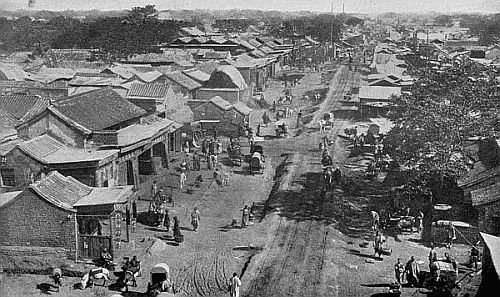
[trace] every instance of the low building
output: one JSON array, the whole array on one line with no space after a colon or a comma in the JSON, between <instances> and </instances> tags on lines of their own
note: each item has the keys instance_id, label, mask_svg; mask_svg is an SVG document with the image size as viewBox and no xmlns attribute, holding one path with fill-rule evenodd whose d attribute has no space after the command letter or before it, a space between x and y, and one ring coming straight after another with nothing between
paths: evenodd
<instances>
[{"instance_id":1,"label":"low building","mask_svg":"<svg viewBox=\"0 0 500 297\"><path fill-rule=\"evenodd\" d=\"M196 93L196 99L201 100L209 100L217 96L227 101L232 104L239 102L245 103L248 101L250 94L250 90L242 75L240 73L234 66L229 65L225 65L217 68L213 71L210 78Z\"/></svg>"},{"instance_id":2,"label":"low building","mask_svg":"<svg viewBox=\"0 0 500 297\"><path fill-rule=\"evenodd\" d=\"M132 187L128 186L100 188L89 187L71 177L66 177L55 171L49 173L45 178L31 185L23 191L14 196L9 198L7 202L0 205L0 247L23 247L32 248L43 247L64 250L67 259L93 259L98 257L102 248L107 248L113 253L127 234L128 224L121 221L132 211L134 202ZM65 259L57 259L63 262ZM106 228L103 227L106 222Z\"/></svg>"},{"instance_id":3,"label":"low building","mask_svg":"<svg viewBox=\"0 0 500 297\"><path fill-rule=\"evenodd\" d=\"M479 231L488 233L496 236L500 236L500 183L496 183L476 190L471 191L472 204L476 209L478 213L478 225Z\"/></svg>"},{"instance_id":4,"label":"low building","mask_svg":"<svg viewBox=\"0 0 500 297\"><path fill-rule=\"evenodd\" d=\"M115 161L118 156L118 150L107 150L101 151L93 149L88 149L69 147L58 141L49 135L45 134L29 140L19 143L4 156L0 169L3 176L9 176L8 181L8 185L1 186L10 190L15 189L23 189L30 184L42 178L50 171L56 170L66 176L70 176L89 186L105 187L115 185L116 168Z\"/></svg>"},{"instance_id":5,"label":"low building","mask_svg":"<svg viewBox=\"0 0 500 297\"><path fill-rule=\"evenodd\" d=\"M360 113L363 115L367 115L385 113L389 105L393 100L394 96L398 96L401 95L401 87L371 86L361 86L358 95L360 103Z\"/></svg>"},{"instance_id":6,"label":"low building","mask_svg":"<svg viewBox=\"0 0 500 297\"><path fill-rule=\"evenodd\" d=\"M155 114L161 117L165 117L166 110L167 111L178 109L182 107L188 101L180 94L174 94L173 87L165 84L150 84L132 83L127 93L126 99L130 102L145 110L151 114Z\"/></svg>"}]
</instances>

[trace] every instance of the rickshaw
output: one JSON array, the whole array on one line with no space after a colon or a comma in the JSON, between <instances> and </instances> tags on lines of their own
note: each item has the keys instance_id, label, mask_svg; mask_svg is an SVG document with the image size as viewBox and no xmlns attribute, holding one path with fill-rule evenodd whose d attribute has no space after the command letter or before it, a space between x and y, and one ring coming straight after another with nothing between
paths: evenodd
<instances>
[{"instance_id":1,"label":"rickshaw","mask_svg":"<svg viewBox=\"0 0 500 297\"><path fill-rule=\"evenodd\" d=\"M233 165L241 166L242 162L243 156L241 149L241 146L238 144L229 145L227 149L228 155L232 165L235 166Z\"/></svg>"},{"instance_id":2,"label":"rickshaw","mask_svg":"<svg viewBox=\"0 0 500 297\"><path fill-rule=\"evenodd\" d=\"M157 263L151 270L151 280L148 284L147 292L148 296L157 296L162 292L166 292L173 293L173 286L170 279L170 269L168 265L164 263Z\"/></svg>"}]
</instances>

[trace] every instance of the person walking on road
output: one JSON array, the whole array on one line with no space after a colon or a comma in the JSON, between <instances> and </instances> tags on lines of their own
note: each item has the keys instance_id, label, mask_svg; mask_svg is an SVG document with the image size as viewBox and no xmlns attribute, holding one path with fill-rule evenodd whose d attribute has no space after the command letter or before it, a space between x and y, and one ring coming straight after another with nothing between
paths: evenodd
<instances>
[{"instance_id":1,"label":"person walking on road","mask_svg":"<svg viewBox=\"0 0 500 297\"><path fill-rule=\"evenodd\" d=\"M405 268L401 261L401 258L398 258L397 262L394 267L395 275L396 279L399 284L402 284L403 277L405 269Z\"/></svg>"},{"instance_id":2,"label":"person walking on road","mask_svg":"<svg viewBox=\"0 0 500 297\"><path fill-rule=\"evenodd\" d=\"M436 260L437 262L437 251L436 251L433 243L431 241L431 249L429 253L428 260L429 258L429 269Z\"/></svg>"},{"instance_id":3,"label":"person walking on road","mask_svg":"<svg viewBox=\"0 0 500 297\"><path fill-rule=\"evenodd\" d=\"M418 286L419 284L419 279L420 271L418 263L416 261L414 256L412 256L410 260L406 263L405 269L406 277L408 283L411 287Z\"/></svg>"},{"instance_id":4,"label":"person walking on road","mask_svg":"<svg viewBox=\"0 0 500 297\"><path fill-rule=\"evenodd\" d=\"M250 214L250 210L246 204L242 210L242 222L241 226L242 228L246 228L249 224Z\"/></svg>"},{"instance_id":5,"label":"person walking on road","mask_svg":"<svg viewBox=\"0 0 500 297\"><path fill-rule=\"evenodd\" d=\"M201 218L200 213L197 207L194 207L194 208L191 214L191 224L193 227L193 231L197 232L197 230L199 226L199 222Z\"/></svg>"},{"instance_id":6,"label":"person walking on road","mask_svg":"<svg viewBox=\"0 0 500 297\"><path fill-rule=\"evenodd\" d=\"M185 183L187 179L187 177L185 171L186 170L181 170L180 176L179 179L179 184L180 182L179 187L182 192L183 187L184 188Z\"/></svg>"},{"instance_id":7,"label":"person walking on road","mask_svg":"<svg viewBox=\"0 0 500 297\"><path fill-rule=\"evenodd\" d=\"M377 230L375 235L374 242L374 255L375 257L378 253L378 257L381 257L383 250L383 246L384 238L381 233Z\"/></svg>"},{"instance_id":8,"label":"person walking on road","mask_svg":"<svg viewBox=\"0 0 500 297\"><path fill-rule=\"evenodd\" d=\"M240 296L239 291L242 284L240 279L238 277L236 271L235 273L234 271L233 276L230 281L230 296L233 297L238 297Z\"/></svg>"},{"instance_id":9,"label":"person walking on road","mask_svg":"<svg viewBox=\"0 0 500 297\"><path fill-rule=\"evenodd\" d=\"M158 181L154 180L151 187L151 199L154 201L156 198L156 194L157 196L158 190L157 182Z\"/></svg>"},{"instance_id":10,"label":"person walking on road","mask_svg":"<svg viewBox=\"0 0 500 297\"><path fill-rule=\"evenodd\" d=\"M450 222L448 228L448 235L447 248L450 249L451 249L453 240L457 239L456 238L455 228L452 223L453 222Z\"/></svg>"},{"instance_id":11,"label":"person walking on road","mask_svg":"<svg viewBox=\"0 0 500 297\"><path fill-rule=\"evenodd\" d=\"M379 214L375 211L371 211L372 219L372 221L371 226L372 230L378 230L379 222L380 218L379 220Z\"/></svg>"}]
</instances>

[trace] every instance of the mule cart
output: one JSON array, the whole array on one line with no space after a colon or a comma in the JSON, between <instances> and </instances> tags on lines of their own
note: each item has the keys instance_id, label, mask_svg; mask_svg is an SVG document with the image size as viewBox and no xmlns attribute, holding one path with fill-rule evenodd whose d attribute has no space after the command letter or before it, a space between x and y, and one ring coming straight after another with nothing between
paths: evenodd
<instances>
[{"instance_id":1,"label":"mule cart","mask_svg":"<svg viewBox=\"0 0 500 297\"><path fill-rule=\"evenodd\" d=\"M166 292L173 293L173 286L170 279L170 270L168 265L164 263L158 263L152 268L151 273L151 279L148 284L147 295L150 296L158 296L162 292Z\"/></svg>"},{"instance_id":2,"label":"mule cart","mask_svg":"<svg viewBox=\"0 0 500 297\"><path fill-rule=\"evenodd\" d=\"M265 157L263 153L263 147L259 145L253 145L250 150L250 154L249 167L251 173L254 174L256 173L261 174L263 173L265 164L264 165L265 159Z\"/></svg>"},{"instance_id":3,"label":"mule cart","mask_svg":"<svg viewBox=\"0 0 500 297\"><path fill-rule=\"evenodd\" d=\"M457 280L458 276L458 268L453 266L453 263L448 262L444 261L436 261L431 264L430 273L422 277L423 281L423 286L432 292L432 296L452 296L452 293L455 288L458 288Z\"/></svg>"}]
</instances>

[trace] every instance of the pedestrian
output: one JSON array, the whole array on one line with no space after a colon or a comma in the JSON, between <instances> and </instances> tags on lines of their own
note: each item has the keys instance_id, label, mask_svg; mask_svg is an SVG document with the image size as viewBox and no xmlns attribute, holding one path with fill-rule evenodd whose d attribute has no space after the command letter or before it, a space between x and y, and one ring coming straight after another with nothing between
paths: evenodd
<instances>
[{"instance_id":1,"label":"pedestrian","mask_svg":"<svg viewBox=\"0 0 500 297\"><path fill-rule=\"evenodd\" d=\"M246 228L249 224L250 214L250 208L249 210L248 205L245 205L243 209L241 209L242 213L242 222L241 226L242 228Z\"/></svg>"},{"instance_id":2,"label":"pedestrian","mask_svg":"<svg viewBox=\"0 0 500 297\"><path fill-rule=\"evenodd\" d=\"M164 223L163 221L164 225L163 226L165 227L167 232L170 230L170 216L168 208L165 208L164 219Z\"/></svg>"},{"instance_id":3,"label":"pedestrian","mask_svg":"<svg viewBox=\"0 0 500 297\"><path fill-rule=\"evenodd\" d=\"M179 220L177 216L174 216L174 220L173 233L174 237L179 237L181 234L180 228L180 224Z\"/></svg>"},{"instance_id":4,"label":"pedestrian","mask_svg":"<svg viewBox=\"0 0 500 297\"><path fill-rule=\"evenodd\" d=\"M274 112L276 111L276 101L273 101L273 103L271 111Z\"/></svg>"},{"instance_id":5,"label":"pedestrian","mask_svg":"<svg viewBox=\"0 0 500 297\"><path fill-rule=\"evenodd\" d=\"M158 190L157 182L158 181L154 180L151 187L151 199L154 200L155 200Z\"/></svg>"},{"instance_id":6,"label":"pedestrian","mask_svg":"<svg viewBox=\"0 0 500 297\"><path fill-rule=\"evenodd\" d=\"M191 214L191 224L193 227L193 231L197 232L198 226L199 226L199 222L201 218L200 213L197 207L194 207L194 208Z\"/></svg>"},{"instance_id":7,"label":"pedestrian","mask_svg":"<svg viewBox=\"0 0 500 297\"><path fill-rule=\"evenodd\" d=\"M223 187L223 178L222 173L219 167L216 167L213 173L213 176L218 186Z\"/></svg>"},{"instance_id":8,"label":"pedestrian","mask_svg":"<svg viewBox=\"0 0 500 297\"><path fill-rule=\"evenodd\" d=\"M181 191L184 187L185 183L187 179L187 177L185 171L186 170L181 170L179 182L180 182L180 185L179 186Z\"/></svg>"},{"instance_id":9,"label":"pedestrian","mask_svg":"<svg viewBox=\"0 0 500 297\"><path fill-rule=\"evenodd\" d=\"M159 208L158 223L158 227L163 228L164 224L165 216L166 207L166 203L165 203L162 201Z\"/></svg>"},{"instance_id":10,"label":"pedestrian","mask_svg":"<svg viewBox=\"0 0 500 297\"><path fill-rule=\"evenodd\" d=\"M230 296L233 297L238 297L240 296L239 291L242 284L239 278L238 277L236 271L235 273L234 271L233 276L230 281Z\"/></svg>"},{"instance_id":11,"label":"pedestrian","mask_svg":"<svg viewBox=\"0 0 500 297\"><path fill-rule=\"evenodd\" d=\"M297 115L296 129L297 128L301 128L302 126L302 110L300 110Z\"/></svg>"},{"instance_id":12,"label":"pedestrian","mask_svg":"<svg viewBox=\"0 0 500 297\"><path fill-rule=\"evenodd\" d=\"M428 260L429 258L429 268L430 268L432 264L436 261L437 261L438 256L437 255L437 251L435 249L434 244L435 243L431 242L431 249L429 253Z\"/></svg>"},{"instance_id":13,"label":"pedestrian","mask_svg":"<svg viewBox=\"0 0 500 297\"><path fill-rule=\"evenodd\" d=\"M384 238L379 230L377 230L375 235L374 242L374 255L375 257L378 253L378 257L381 257L383 249L383 246Z\"/></svg>"},{"instance_id":14,"label":"pedestrian","mask_svg":"<svg viewBox=\"0 0 500 297\"><path fill-rule=\"evenodd\" d=\"M421 233L421 232L423 228L423 214L420 210L419 213L416 218L415 223L417 231L417 233Z\"/></svg>"},{"instance_id":15,"label":"pedestrian","mask_svg":"<svg viewBox=\"0 0 500 297\"><path fill-rule=\"evenodd\" d=\"M375 211L371 211L372 219L372 221L371 226L372 230L378 230L379 222L380 218L379 220L379 214Z\"/></svg>"},{"instance_id":16,"label":"pedestrian","mask_svg":"<svg viewBox=\"0 0 500 297\"><path fill-rule=\"evenodd\" d=\"M457 239L456 238L455 228L450 220L448 228L448 235L447 248L450 249L451 249L453 240Z\"/></svg>"},{"instance_id":17,"label":"pedestrian","mask_svg":"<svg viewBox=\"0 0 500 297\"><path fill-rule=\"evenodd\" d=\"M193 169L196 171L200 171L201 169L201 158L197 151L193 155Z\"/></svg>"},{"instance_id":18,"label":"pedestrian","mask_svg":"<svg viewBox=\"0 0 500 297\"><path fill-rule=\"evenodd\" d=\"M451 263L455 273L455 276L458 277L458 264L455 258L451 257L449 253L445 252L444 254L446 262Z\"/></svg>"},{"instance_id":19,"label":"pedestrian","mask_svg":"<svg viewBox=\"0 0 500 297\"><path fill-rule=\"evenodd\" d=\"M394 267L395 275L396 279L399 284L402 284L402 282L404 274L405 268L401 261L401 258L398 258L397 262Z\"/></svg>"},{"instance_id":20,"label":"pedestrian","mask_svg":"<svg viewBox=\"0 0 500 297\"><path fill-rule=\"evenodd\" d=\"M261 135L261 127L259 123L257 126L256 132L256 136L260 137Z\"/></svg>"},{"instance_id":21,"label":"pedestrian","mask_svg":"<svg viewBox=\"0 0 500 297\"><path fill-rule=\"evenodd\" d=\"M411 256L410 260L406 263L405 269L406 277L408 284L412 287L417 286L419 285L419 281L420 271L418 263L416 261L414 256Z\"/></svg>"}]
</instances>

